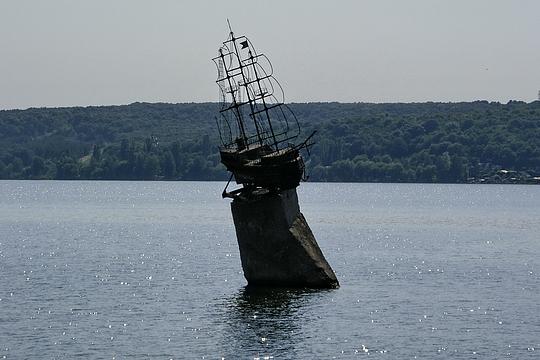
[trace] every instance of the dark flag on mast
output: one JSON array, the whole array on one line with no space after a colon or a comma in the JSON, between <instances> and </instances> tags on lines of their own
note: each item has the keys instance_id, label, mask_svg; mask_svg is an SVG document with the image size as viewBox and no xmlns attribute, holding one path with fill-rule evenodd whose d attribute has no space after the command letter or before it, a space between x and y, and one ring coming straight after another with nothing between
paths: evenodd
<instances>
[{"instance_id":1,"label":"dark flag on mast","mask_svg":"<svg viewBox=\"0 0 540 360\"><path fill-rule=\"evenodd\" d=\"M248 46L248 41L246 40L240 43L242 47L241 49L247 48Z\"/></svg>"}]
</instances>

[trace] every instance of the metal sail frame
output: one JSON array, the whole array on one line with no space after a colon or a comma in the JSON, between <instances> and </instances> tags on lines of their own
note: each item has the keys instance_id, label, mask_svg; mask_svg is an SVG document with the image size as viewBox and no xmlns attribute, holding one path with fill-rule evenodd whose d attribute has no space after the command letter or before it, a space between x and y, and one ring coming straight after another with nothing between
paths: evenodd
<instances>
[{"instance_id":1,"label":"metal sail frame","mask_svg":"<svg viewBox=\"0 0 540 360\"><path fill-rule=\"evenodd\" d=\"M223 146L228 147L236 146L241 148L256 144L260 146L269 145L277 151L287 142L297 139L300 133L300 128L297 118L284 102L279 100L274 94L276 84L283 97L283 90L280 84L273 76L273 68L268 58L263 54L257 54L250 40L245 36L236 37L229 24L230 33L228 38L219 49L219 55L213 59L218 69L218 78L215 82L219 85L222 104L220 114L229 131L229 138L225 140L220 126L218 126ZM295 121L297 129L293 135L288 134L291 130L289 124L290 117ZM230 122L234 120L236 124L236 136L233 136ZM262 62L266 62L269 67L269 72L263 67ZM242 93L246 94L246 99L242 99ZM246 120L247 115L251 120Z\"/></svg>"}]
</instances>

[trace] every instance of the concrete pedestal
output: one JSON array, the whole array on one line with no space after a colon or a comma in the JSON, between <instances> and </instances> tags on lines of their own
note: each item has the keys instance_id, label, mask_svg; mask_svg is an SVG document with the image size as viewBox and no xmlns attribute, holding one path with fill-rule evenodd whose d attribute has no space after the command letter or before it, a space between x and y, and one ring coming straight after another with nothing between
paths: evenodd
<instances>
[{"instance_id":1,"label":"concrete pedestal","mask_svg":"<svg viewBox=\"0 0 540 360\"><path fill-rule=\"evenodd\" d=\"M321 251L306 221L299 208L296 188L275 194L252 195L248 198L244 197L238 197L234 199L231 205L244 273L249 285L294 287L331 288L339 287L338 281L333 271Z\"/></svg>"}]
</instances>

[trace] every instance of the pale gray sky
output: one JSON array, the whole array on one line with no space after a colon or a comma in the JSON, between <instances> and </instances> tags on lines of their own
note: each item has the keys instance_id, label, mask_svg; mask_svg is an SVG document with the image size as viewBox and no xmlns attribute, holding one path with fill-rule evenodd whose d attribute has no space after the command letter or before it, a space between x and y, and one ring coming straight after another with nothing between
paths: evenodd
<instances>
[{"instance_id":1,"label":"pale gray sky","mask_svg":"<svg viewBox=\"0 0 540 360\"><path fill-rule=\"evenodd\" d=\"M276 77L283 85L287 102L329 101L361 102L468 101L480 99L505 102L511 99L529 101L535 100L540 89L540 1L536 0L352 0L332 1L302 0L231 0L227 1L131 0L0 0L0 109L55 106L125 104L137 101L158 102L190 102L217 101L216 70L210 59L217 54L217 48L228 35L226 19L230 19L236 33L249 36L257 50L266 54L273 63Z\"/></svg>"}]
</instances>

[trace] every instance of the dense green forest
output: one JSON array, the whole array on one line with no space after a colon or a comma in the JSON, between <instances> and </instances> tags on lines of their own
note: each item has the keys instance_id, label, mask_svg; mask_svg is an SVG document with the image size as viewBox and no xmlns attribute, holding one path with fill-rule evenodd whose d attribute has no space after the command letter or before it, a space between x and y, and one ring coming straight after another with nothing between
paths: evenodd
<instances>
[{"instance_id":1,"label":"dense green forest","mask_svg":"<svg viewBox=\"0 0 540 360\"><path fill-rule=\"evenodd\" d=\"M415 103L411 104L323 103L290 104L306 134L318 129L314 145L305 160L310 181L428 182L539 182L540 170L540 101L529 103L514 101L505 104L483 101L466 103ZM55 108L39 108L0 111L0 179L73 179L226 180L228 176L219 161L218 147L219 139L214 120L219 105L212 103L161 104L135 103L124 106Z\"/></svg>"}]
</instances>

